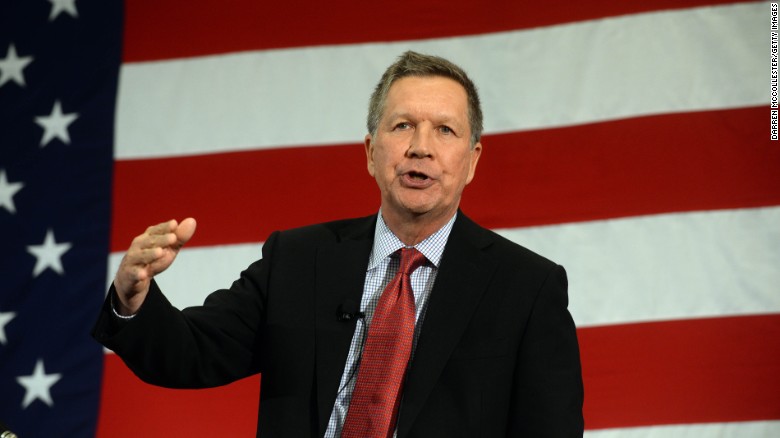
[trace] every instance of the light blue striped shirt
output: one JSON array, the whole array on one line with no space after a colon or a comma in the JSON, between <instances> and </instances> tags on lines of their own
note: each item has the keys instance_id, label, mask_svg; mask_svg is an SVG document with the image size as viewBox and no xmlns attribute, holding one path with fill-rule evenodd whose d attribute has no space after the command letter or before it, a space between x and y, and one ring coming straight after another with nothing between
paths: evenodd
<instances>
[{"instance_id":1,"label":"light blue striped shirt","mask_svg":"<svg viewBox=\"0 0 780 438\"><path fill-rule=\"evenodd\" d=\"M400 260L394 253L405 246L386 225L380 212L377 220L373 246L369 258L360 310L365 314L364 318L358 319L336 399L325 435L326 438L335 438L340 436L357 379L357 373L368 327L382 292L398 271ZM416 323L412 355L414 351L427 307L428 299L434 283L445 245L455 220L456 214L440 229L414 247L426 257L427 262L411 274L410 279L416 307Z\"/></svg>"}]
</instances>

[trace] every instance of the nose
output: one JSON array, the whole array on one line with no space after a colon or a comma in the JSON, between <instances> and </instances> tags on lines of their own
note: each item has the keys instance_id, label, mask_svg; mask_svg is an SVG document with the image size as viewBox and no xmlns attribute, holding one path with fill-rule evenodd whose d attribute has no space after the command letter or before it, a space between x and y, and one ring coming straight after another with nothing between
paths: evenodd
<instances>
[{"instance_id":1,"label":"nose","mask_svg":"<svg viewBox=\"0 0 780 438\"><path fill-rule=\"evenodd\" d=\"M432 156L432 140L433 130L429 128L424 124L419 124L414 130L407 153L407 156L411 158L423 158Z\"/></svg>"}]
</instances>

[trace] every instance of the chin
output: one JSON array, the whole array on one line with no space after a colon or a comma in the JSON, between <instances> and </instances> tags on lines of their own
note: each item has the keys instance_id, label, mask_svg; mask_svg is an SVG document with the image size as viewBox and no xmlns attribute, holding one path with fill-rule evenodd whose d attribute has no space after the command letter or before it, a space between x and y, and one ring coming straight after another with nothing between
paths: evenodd
<instances>
[{"instance_id":1,"label":"chin","mask_svg":"<svg viewBox=\"0 0 780 438\"><path fill-rule=\"evenodd\" d=\"M416 217L428 216L429 217L437 217L445 213L447 210L441 207L434 204L415 204L405 206L405 210L410 214Z\"/></svg>"},{"instance_id":2,"label":"chin","mask_svg":"<svg viewBox=\"0 0 780 438\"><path fill-rule=\"evenodd\" d=\"M417 217L436 212L440 213L444 211L442 201L440 197L433 193L427 193L424 191L413 191L398 191L390 194L396 196L388 196L386 205L390 207L399 214L404 215L409 215Z\"/></svg>"},{"instance_id":3,"label":"chin","mask_svg":"<svg viewBox=\"0 0 780 438\"><path fill-rule=\"evenodd\" d=\"M399 200L399 202L395 202L387 204L390 208L390 210L401 216L419 216L428 213L432 210L431 206L423 204L410 202L404 202Z\"/></svg>"},{"instance_id":4,"label":"chin","mask_svg":"<svg viewBox=\"0 0 780 438\"><path fill-rule=\"evenodd\" d=\"M406 200L401 200L400 204L404 210L414 214L419 215L427 213L435 209L436 204L427 199L404 199Z\"/></svg>"}]
</instances>

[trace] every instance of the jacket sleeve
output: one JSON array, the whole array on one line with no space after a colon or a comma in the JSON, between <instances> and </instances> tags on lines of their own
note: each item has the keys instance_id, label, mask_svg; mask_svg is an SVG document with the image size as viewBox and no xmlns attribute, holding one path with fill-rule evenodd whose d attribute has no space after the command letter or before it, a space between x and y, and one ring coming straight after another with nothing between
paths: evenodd
<instances>
[{"instance_id":1,"label":"jacket sleeve","mask_svg":"<svg viewBox=\"0 0 780 438\"><path fill-rule=\"evenodd\" d=\"M203 305L179 310L172 306L154 280L146 298L138 313L131 320L123 320L114 315L111 306L111 295L116 293L112 285L92 333L94 338L117 354L139 378L150 384L174 388L197 388L219 386L259 372L259 360L256 356L256 346L265 317L266 294L274 242L277 234L271 235L263 247L263 258L248 267L229 289L219 290L209 295Z\"/></svg>"},{"instance_id":2,"label":"jacket sleeve","mask_svg":"<svg viewBox=\"0 0 780 438\"><path fill-rule=\"evenodd\" d=\"M584 394L578 343L575 325L568 310L567 277L563 267L556 265L548 275L536 297L519 350L512 397L512 413L509 418L508 437L582 437L584 428L582 410Z\"/></svg>"}]
</instances>

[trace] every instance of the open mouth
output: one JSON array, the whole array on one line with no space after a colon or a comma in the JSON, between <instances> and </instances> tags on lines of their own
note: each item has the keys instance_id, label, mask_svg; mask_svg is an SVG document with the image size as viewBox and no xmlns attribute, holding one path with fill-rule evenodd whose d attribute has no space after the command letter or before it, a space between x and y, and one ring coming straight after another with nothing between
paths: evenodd
<instances>
[{"instance_id":1,"label":"open mouth","mask_svg":"<svg viewBox=\"0 0 780 438\"><path fill-rule=\"evenodd\" d=\"M410 178L417 181L423 181L429 179L429 178L426 174L414 171L409 171L408 174L409 178Z\"/></svg>"},{"instance_id":2,"label":"open mouth","mask_svg":"<svg viewBox=\"0 0 780 438\"><path fill-rule=\"evenodd\" d=\"M406 187L417 189L424 189L430 187L434 182L433 178L424 173L417 171L409 171L404 174L402 179L403 183Z\"/></svg>"}]
</instances>

